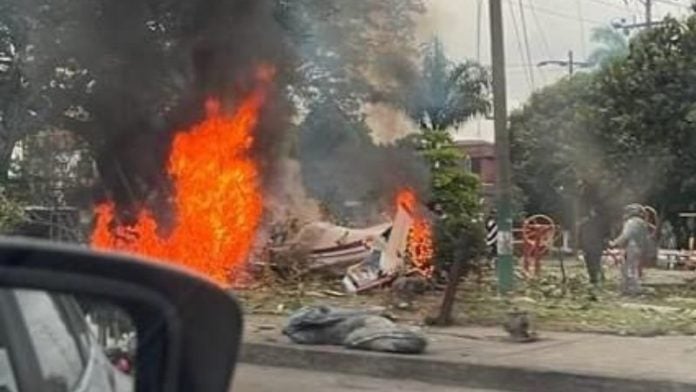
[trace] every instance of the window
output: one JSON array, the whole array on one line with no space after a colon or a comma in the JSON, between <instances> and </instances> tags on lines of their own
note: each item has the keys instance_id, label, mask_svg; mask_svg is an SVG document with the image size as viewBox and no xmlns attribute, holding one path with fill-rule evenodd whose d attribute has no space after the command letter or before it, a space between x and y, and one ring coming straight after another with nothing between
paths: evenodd
<instances>
[{"instance_id":1,"label":"window","mask_svg":"<svg viewBox=\"0 0 696 392\"><path fill-rule=\"evenodd\" d=\"M0 391L14 392L18 391L15 375L13 369L9 356L8 350L5 348L0 348Z\"/></svg>"},{"instance_id":2,"label":"window","mask_svg":"<svg viewBox=\"0 0 696 392\"><path fill-rule=\"evenodd\" d=\"M468 156L466 156L463 163L464 169L466 172L471 173L472 171L472 161L470 157Z\"/></svg>"},{"instance_id":3,"label":"window","mask_svg":"<svg viewBox=\"0 0 696 392\"><path fill-rule=\"evenodd\" d=\"M79 381L83 368L83 363L78 344L78 340L72 333L56 301L45 292L29 290L14 290L22 317L38 360L43 379L49 384L55 384L56 391L64 391L73 389Z\"/></svg>"},{"instance_id":4,"label":"window","mask_svg":"<svg viewBox=\"0 0 696 392\"><path fill-rule=\"evenodd\" d=\"M475 158L471 159L471 172L475 174L480 175L482 174L482 159L480 158Z\"/></svg>"}]
</instances>

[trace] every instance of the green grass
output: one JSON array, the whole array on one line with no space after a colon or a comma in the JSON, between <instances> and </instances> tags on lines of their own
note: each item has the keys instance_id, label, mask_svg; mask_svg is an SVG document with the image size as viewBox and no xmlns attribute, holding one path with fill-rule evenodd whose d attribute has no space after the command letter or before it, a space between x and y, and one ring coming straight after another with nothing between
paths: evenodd
<instances>
[{"instance_id":1,"label":"green grass","mask_svg":"<svg viewBox=\"0 0 696 392\"><path fill-rule=\"evenodd\" d=\"M525 280L519 279L515 292L505 297L498 296L492 279L482 284L466 283L459 294L456 311L461 321L478 325L499 325L511 310L521 310L529 312L533 317L538 330L608 333L635 336L651 336L671 334L696 335L696 285L687 282L671 285L645 286L645 293L636 297L624 297L619 295L617 285L619 278L613 269L606 271L606 283L600 288L595 288L587 282L584 271L579 265L568 267L567 280L563 285L558 268L546 268L540 277ZM649 270L648 274L660 274L658 270Z\"/></svg>"},{"instance_id":2,"label":"green grass","mask_svg":"<svg viewBox=\"0 0 696 392\"><path fill-rule=\"evenodd\" d=\"M486 275L480 283L471 278L460 285L453 315L456 322L462 325L500 326L509 311L526 310L532 315L538 330L606 333L633 336L650 336L674 334L696 335L696 283L688 279L694 273L653 270L646 271L650 285L645 286L645 293L637 297L624 297L619 294L618 282L620 278L615 267L605 270L606 282L600 289L590 286L581 263L569 262L567 268L567 280L563 285L559 267L546 264L540 277L525 279L518 273L516 289L512 294L502 297L497 294L494 276ZM334 294L342 292L341 283L335 279L309 279L297 284L259 283L255 288L237 293L249 313L284 316L302 306L320 304L361 309L381 307L403 323L421 323L426 316L436 314L442 299L442 291L430 292L416 298L409 308L399 309L389 288L355 296ZM661 279L665 274L669 279Z\"/></svg>"}]
</instances>

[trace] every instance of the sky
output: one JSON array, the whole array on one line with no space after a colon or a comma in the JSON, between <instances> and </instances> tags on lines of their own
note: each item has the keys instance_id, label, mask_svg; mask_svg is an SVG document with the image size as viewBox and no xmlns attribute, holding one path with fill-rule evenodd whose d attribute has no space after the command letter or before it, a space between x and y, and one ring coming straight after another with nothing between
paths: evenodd
<instances>
[{"instance_id":1,"label":"sky","mask_svg":"<svg viewBox=\"0 0 696 392\"><path fill-rule=\"evenodd\" d=\"M503 10L506 64L508 111L521 106L531 93L567 75L567 67L556 66L536 67L539 62L547 60L567 60L569 51L573 51L575 61L582 61L595 47L590 38L593 28L610 25L623 19L629 23L644 21L645 9L641 0L502 0ZM426 0L428 11L419 24L419 40L426 41L437 35L442 41L449 57L453 60L475 59L486 65L490 65L490 50L488 0ZM690 0L653 0L653 22L667 15L682 16L688 15ZM472 120L458 132L457 138L493 140L493 126L490 120ZM529 52L528 59L526 42L528 42Z\"/></svg>"}]
</instances>

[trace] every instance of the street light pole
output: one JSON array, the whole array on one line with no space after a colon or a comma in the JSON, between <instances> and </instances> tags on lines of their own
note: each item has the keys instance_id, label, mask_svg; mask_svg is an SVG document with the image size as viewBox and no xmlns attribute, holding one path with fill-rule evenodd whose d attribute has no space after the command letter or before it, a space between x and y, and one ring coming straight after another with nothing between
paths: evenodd
<instances>
[{"instance_id":1,"label":"street light pole","mask_svg":"<svg viewBox=\"0 0 696 392\"><path fill-rule=\"evenodd\" d=\"M548 60L537 63L537 66L542 67L548 65L552 65L567 66L569 76L572 77L576 66L581 67L590 67L594 65L588 62L574 61L574 52L570 49L568 52L568 60ZM571 217L573 228L572 232L575 251L577 256L577 247L579 236L577 225L580 206L580 200L576 192L573 199Z\"/></svg>"},{"instance_id":2,"label":"street light pole","mask_svg":"<svg viewBox=\"0 0 696 392\"><path fill-rule=\"evenodd\" d=\"M586 68L591 67L595 64L589 62L577 61L574 60L574 53L571 49L568 53L568 60L548 60L542 61L537 64L538 67L543 67L549 65L556 65L560 66L567 67L570 76L574 75L575 67Z\"/></svg>"},{"instance_id":3,"label":"street light pole","mask_svg":"<svg viewBox=\"0 0 696 392\"><path fill-rule=\"evenodd\" d=\"M511 291L514 284L512 219L511 204L511 174L509 138L507 126L507 115L505 65L504 42L501 0L489 0L491 42L493 98L496 158L497 164L497 204L498 210L497 217L499 230L497 248L498 254L496 265L499 292L506 293Z\"/></svg>"}]
</instances>

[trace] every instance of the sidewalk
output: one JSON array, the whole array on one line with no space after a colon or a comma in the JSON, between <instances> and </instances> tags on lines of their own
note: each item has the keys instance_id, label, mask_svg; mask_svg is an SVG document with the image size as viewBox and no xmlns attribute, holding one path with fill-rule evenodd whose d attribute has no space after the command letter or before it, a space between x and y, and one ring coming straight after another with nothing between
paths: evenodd
<instances>
[{"instance_id":1,"label":"sidewalk","mask_svg":"<svg viewBox=\"0 0 696 392\"><path fill-rule=\"evenodd\" d=\"M250 316L246 320L245 340L241 361L261 365L299 368L389 378L404 378L440 384L521 391L692 391L696 389L696 338L680 336L643 338L604 335L542 332L540 341L533 343L512 343L506 340L502 330L474 327L430 328L424 329L431 342L425 355L409 356L356 351L335 347L294 345L280 334L284 318Z\"/></svg>"}]
</instances>

